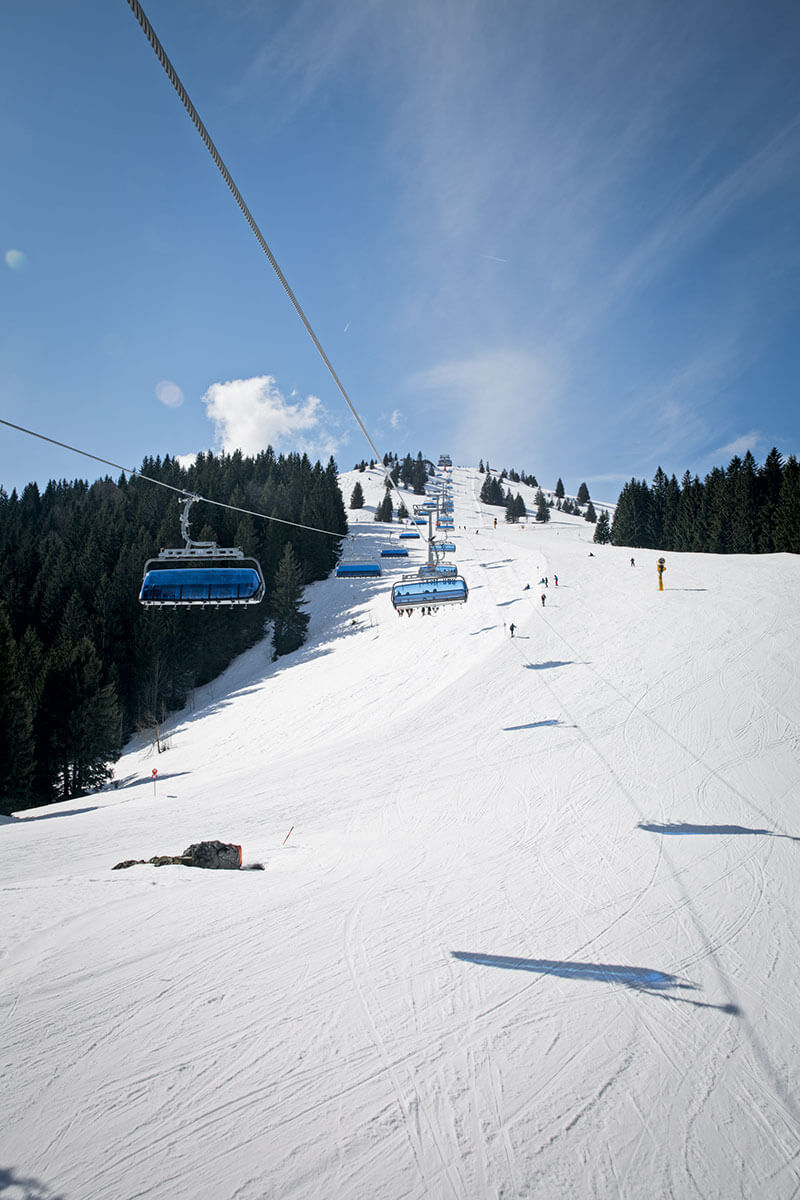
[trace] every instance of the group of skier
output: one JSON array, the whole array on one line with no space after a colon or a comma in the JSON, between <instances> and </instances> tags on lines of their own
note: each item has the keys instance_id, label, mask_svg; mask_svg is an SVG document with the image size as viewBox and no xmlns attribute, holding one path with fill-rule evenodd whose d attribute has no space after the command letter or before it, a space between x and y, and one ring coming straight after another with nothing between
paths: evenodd
<instances>
[{"instance_id":1,"label":"group of skier","mask_svg":"<svg viewBox=\"0 0 800 1200\"><path fill-rule=\"evenodd\" d=\"M549 577L545 576L540 579L539 583L549 589ZM511 638L513 638L516 630L516 625L512 622L509 627L509 633ZM542 592L540 598L542 607L546 607L546 592ZM554 585L558 588L558 576L554 574ZM524 586L523 591L530 591L530 585L529 583Z\"/></svg>"}]
</instances>

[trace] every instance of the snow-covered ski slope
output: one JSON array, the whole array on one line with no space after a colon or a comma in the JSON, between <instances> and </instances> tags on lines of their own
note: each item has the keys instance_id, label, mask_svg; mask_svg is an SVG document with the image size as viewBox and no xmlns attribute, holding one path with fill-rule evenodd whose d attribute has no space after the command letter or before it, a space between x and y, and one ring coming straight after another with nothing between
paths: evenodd
<instances>
[{"instance_id":1,"label":"snow-covered ski slope","mask_svg":"<svg viewBox=\"0 0 800 1200\"><path fill-rule=\"evenodd\" d=\"M1 985L0 1193L54 1200L368 1200L496 1198L788 1198L800 1195L800 926L800 619L800 561L792 556L732 557L668 554L664 593L657 592L656 552L592 546L592 525L555 513L549 526L510 527L478 503L479 473L455 468L456 561L470 584L469 604L430 616L394 614L388 588L405 567L386 558L381 580L328 580L309 589L310 637L301 651L272 664L268 645L254 647L167 724L165 754L141 740L117 764L118 789L26 814L0 827ZM245 862L263 861L264 872L206 872L174 867L110 870L120 860L176 853L205 837L242 843ZM399 532L370 519L382 489L379 472L341 477L346 501L357 477L368 494L358 555Z\"/></svg>"}]
</instances>

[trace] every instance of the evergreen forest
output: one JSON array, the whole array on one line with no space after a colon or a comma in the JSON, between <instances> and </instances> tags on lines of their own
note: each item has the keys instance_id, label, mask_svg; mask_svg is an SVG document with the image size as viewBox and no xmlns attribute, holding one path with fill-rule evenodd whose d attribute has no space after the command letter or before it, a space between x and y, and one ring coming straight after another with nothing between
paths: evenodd
<instances>
[{"instance_id":1,"label":"evergreen forest","mask_svg":"<svg viewBox=\"0 0 800 1200\"><path fill-rule=\"evenodd\" d=\"M800 553L800 465L793 455L785 461L774 447L759 468L751 452L732 458L726 470L717 466L702 480L686 471L679 485L674 473L669 479L659 466L650 488L645 481L631 480L621 491L611 528L611 540L614 545L658 549L668 551L747 554L779 552Z\"/></svg>"},{"instance_id":2,"label":"evergreen forest","mask_svg":"<svg viewBox=\"0 0 800 1200\"><path fill-rule=\"evenodd\" d=\"M279 522L291 522L345 536L348 525L335 462L312 464L306 455L276 456L271 447L257 456L201 454L188 469L171 457L144 460L139 476L95 481L51 481L43 492L31 483L21 493L0 494L0 811L25 808L85 794L111 778L111 763L135 729L157 729L167 712L185 705L193 688L217 676L235 656L262 638L271 621L275 657L302 644L308 619L299 609L304 584L329 576L341 552L341 538ZM165 547L181 547L182 491L217 503L196 502L191 509L191 539L238 547L260 562L266 585L266 602L244 608L186 609L144 607L137 601L145 563ZM232 509L270 516L265 521Z\"/></svg>"}]
</instances>

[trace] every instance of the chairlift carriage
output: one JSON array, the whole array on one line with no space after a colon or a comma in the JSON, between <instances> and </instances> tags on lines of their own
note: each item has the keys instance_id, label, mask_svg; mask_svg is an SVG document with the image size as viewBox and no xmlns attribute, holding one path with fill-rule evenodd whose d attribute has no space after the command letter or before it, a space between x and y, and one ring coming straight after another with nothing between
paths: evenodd
<instances>
[{"instance_id":1,"label":"chairlift carriage","mask_svg":"<svg viewBox=\"0 0 800 1200\"><path fill-rule=\"evenodd\" d=\"M139 600L143 605L157 607L238 607L260 603L265 593L264 579L258 560L247 556L239 547L220 547L214 542L194 542L189 535L189 508L200 496L184 494L182 501L181 530L185 545L181 548L162 549L157 557L146 562Z\"/></svg>"},{"instance_id":2,"label":"chairlift carriage","mask_svg":"<svg viewBox=\"0 0 800 1200\"><path fill-rule=\"evenodd\" d=\"M406 577L393 585L391 597L394 608L400 612L419 607L437 607L443 605L462 604L466 602L468 597L468 590L466 582L461 576L443 576L438 573L430 573L423 577L415 576Z\"/></svg>"},{"instance_id":3,"label":"chairlift carriage","mask_svg":"<svg viewBox=\"0 0 800 1200\"><path fill-rule=\"evenodd\" d=\"M443 577L452 577L458 575L458 570L455 563L450 563L438 562L433 564L427 563L420 567L417 573L418 577L422 578Z\"/></svg>"},{"instance_id":4,"label":"chairlift carriage","mask_svg":"<svg viewBox=\"0 0 800 1200\"><path fill-rule=\"evenodd\" d=\"M337 564L336 573L336 578L365 578L380 577L382 573L380 561L376 559L357 558L353 556L349 556ZM352 547L353 540L351 536L350 541Z\"/></svg>"}]
</instances>

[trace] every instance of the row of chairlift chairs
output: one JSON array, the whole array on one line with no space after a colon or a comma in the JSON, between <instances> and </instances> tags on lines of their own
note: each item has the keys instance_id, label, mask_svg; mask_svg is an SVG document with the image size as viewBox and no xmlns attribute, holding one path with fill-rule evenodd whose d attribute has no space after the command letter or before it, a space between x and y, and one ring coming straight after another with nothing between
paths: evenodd
<instances>
[{"instance_id":1,"label":"row of chairlift chairs","mask_svg":"<svg viewBox=\"0 0 800 1200\"><path fill-rule=\"evenodd\" d=\"M189 509L200 497L187 493L182 499L181 531L184 547L162 549L157 557L146 562L139 598L142 605L154 607L237 607L261 603L265 593L265 583L259 562L236 547L220 547L215 543L192 540L189 530ZM466 581L459 575L455 564L444 562L444 555L455 551L455 543L435 540L432 530L434 512L437 532L454 530L452 493L447 483L440 489L438 497L415 507L414 526L428 525L428 559L415 574L405 575L392 586L391 600L396 611L465 603L469 595ZM367 578L381 575L381 561L346 558L336 568L338 578ZM380 558L408 558L407 546L393 544L380 550ZM409 526L399 534L400 541L422 540L419 530ZM447 456L440 456L439 467L446 471L451 465Z\"/></svg>"},{"instance_id":2,"label":"row of chairlift chairs","mask_svg":"<svg viewBox=\"0 0 800 1200\"><path fill-rule=\"evenodd\" d=\"M455 552L455 543L447 541L438 541L433 532L434 513L437 532L454 531L452 490L447 482L440 488L438 497L415 507L411 524L399 533L398 543L381 549L379 559L364 559L346 558L338 565L336 575L340 578L362 578L379 577L382 573L380 558L408 558L408 547L399 545L401 541L423 540L419 530L411 526L428 525L428 560L413 574L407 574L393 584L391 594L392 604L398 612L443 605L464 604L468 598L468 586L455 564L445 562L444 555ZM452 465L447 456L440 456L439 467L446 470Z\"/></svg>"}]
</instances>

